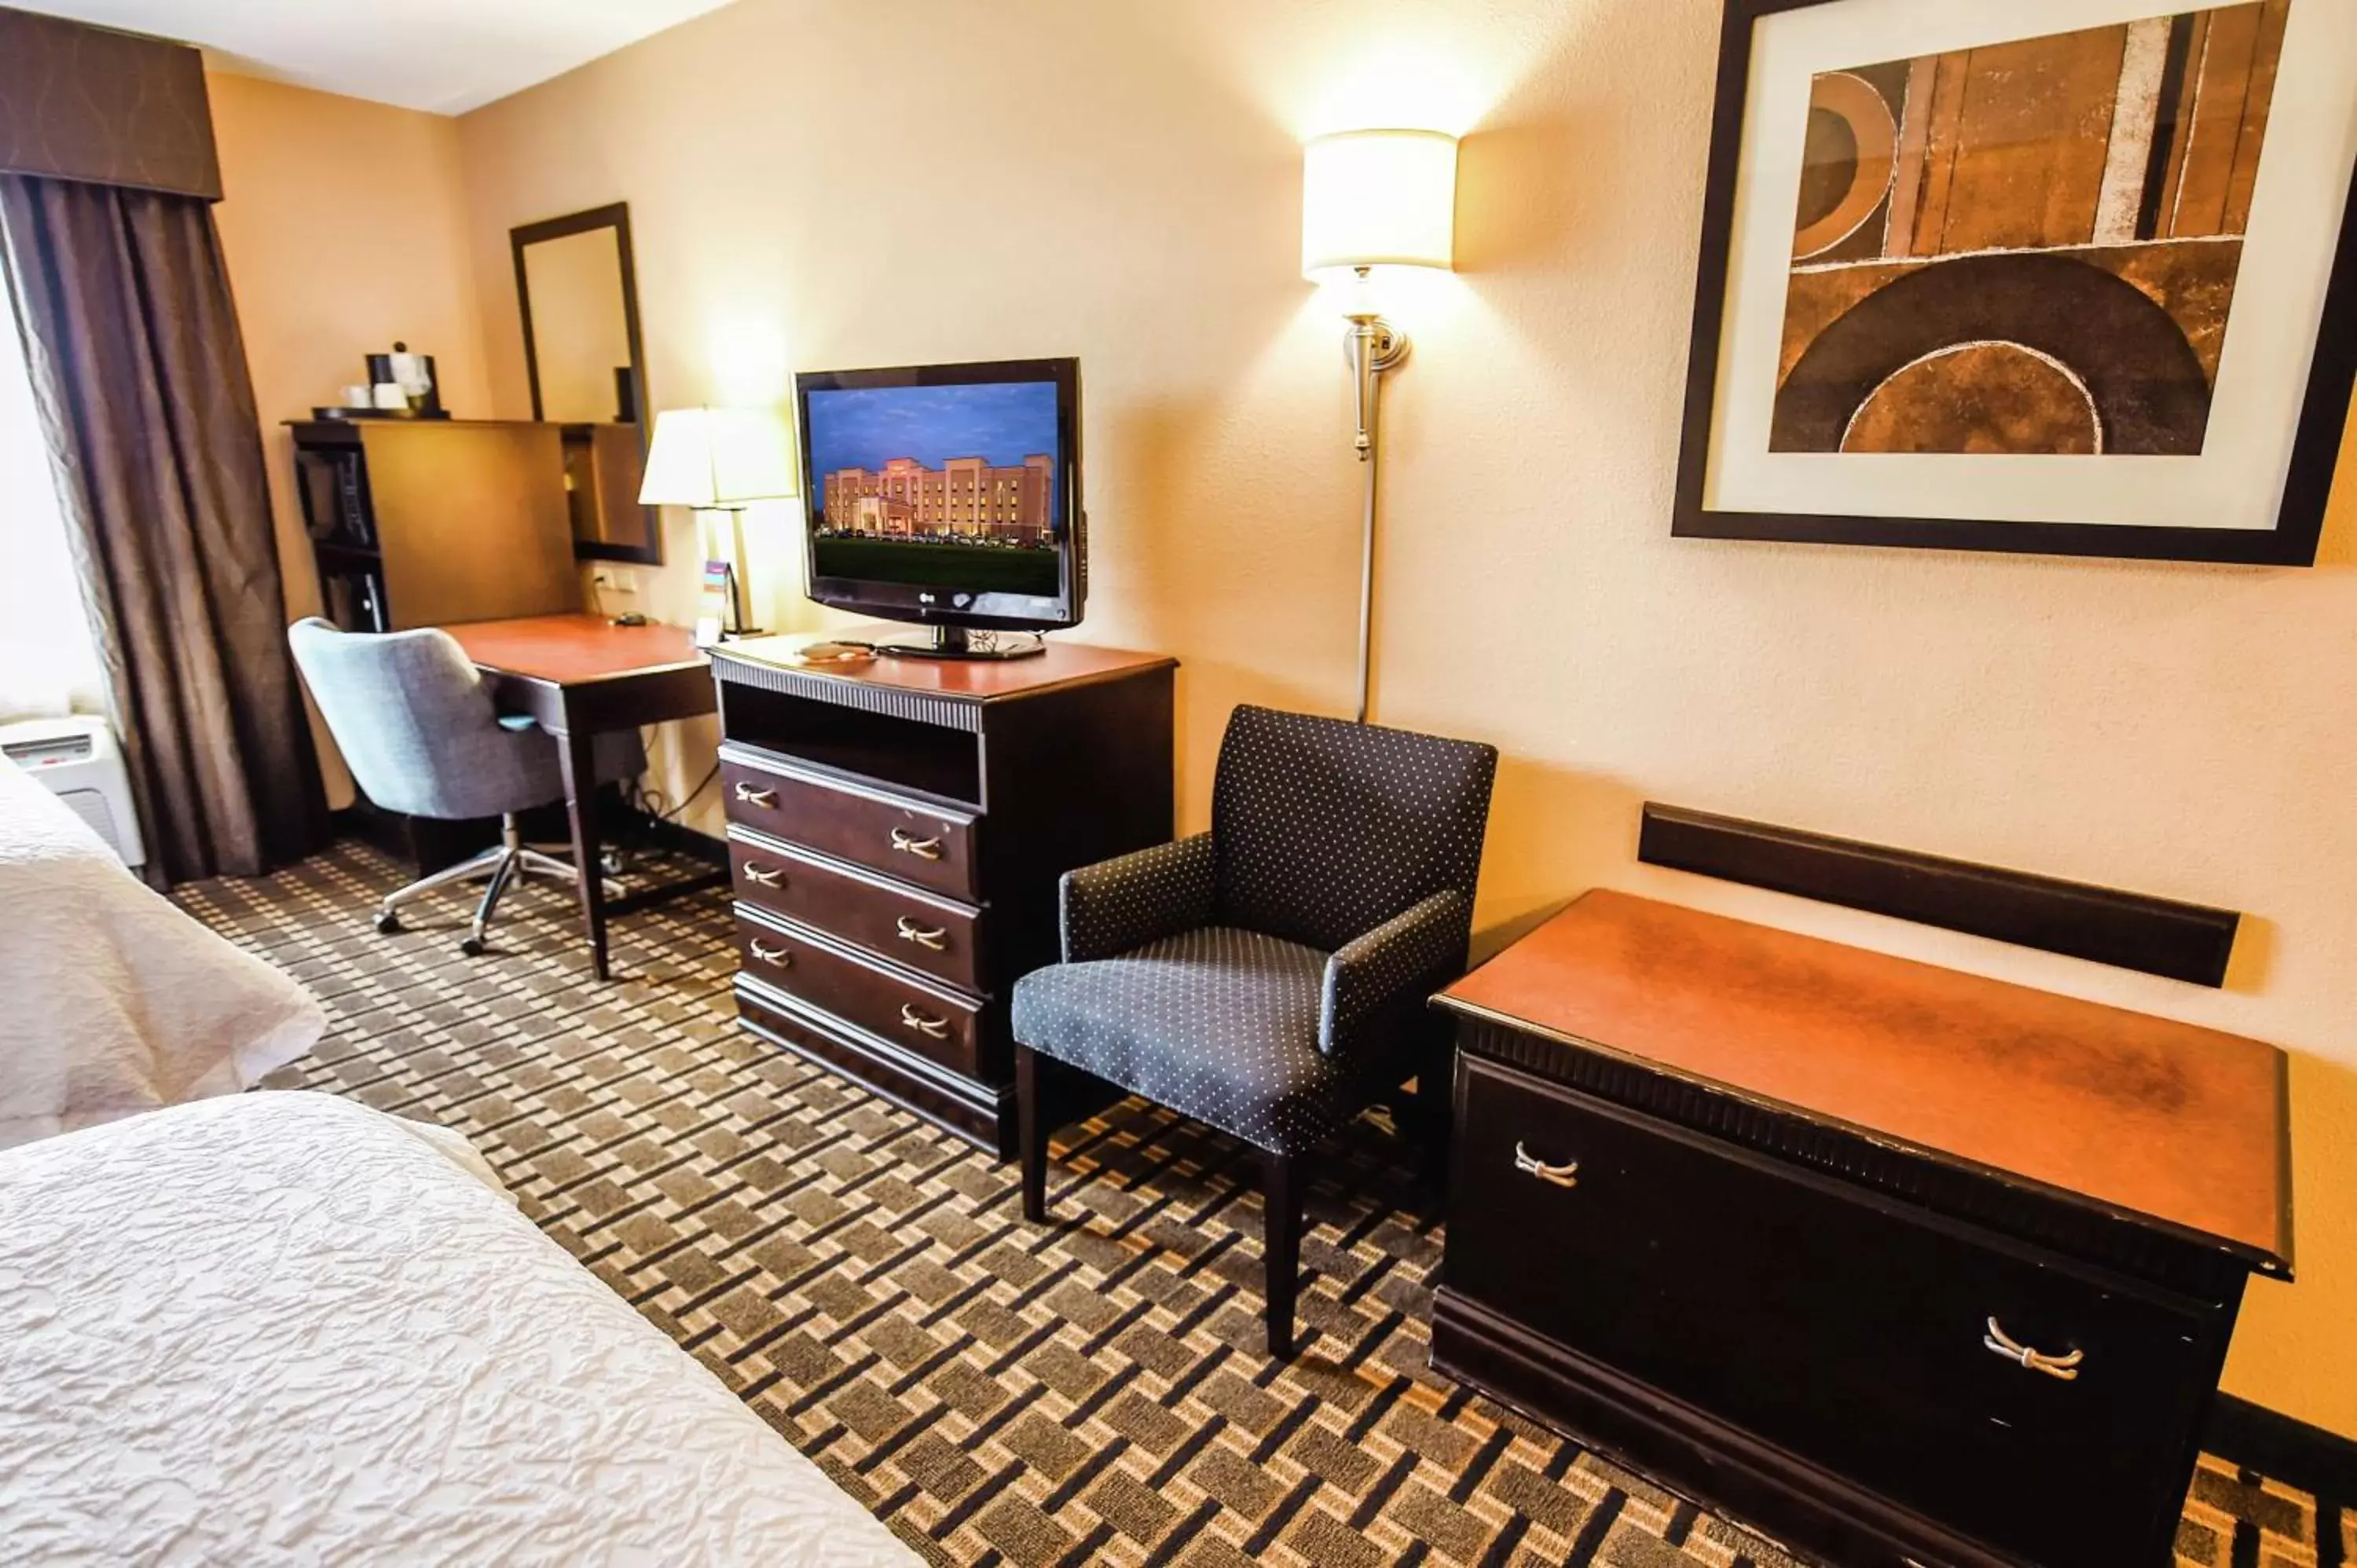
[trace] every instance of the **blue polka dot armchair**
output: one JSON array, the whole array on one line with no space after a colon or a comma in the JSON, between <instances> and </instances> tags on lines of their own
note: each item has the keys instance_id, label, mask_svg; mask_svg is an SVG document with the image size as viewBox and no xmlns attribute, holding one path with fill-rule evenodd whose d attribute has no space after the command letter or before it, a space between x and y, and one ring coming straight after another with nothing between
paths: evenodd
<instances>
[{"instance_id":1,"label":"blue polka dot armchair","mask_svg":"<svg viewBox=\"0 0 2357 1568\"><path fill-rule=\"evenodd\" d=\"M1076 1069L1219 1128L1260 1150L1265 1176L1269 1350L1290 1356L1301 1210L1300 1157L1414 1073L1423 1096L1437 1102L1448 1093L1447 1026L1426 1004L1430 994L1462 972L1497 753L1488 746L1243 704L1232 714L1215 776L1211 831L1066 874L1061 886L1062 961L1023 978L1012 995L1026 1216L1044 1221L1047 1118L1040 1084L1049 1070Z\"/></svg>"}]
</instances>

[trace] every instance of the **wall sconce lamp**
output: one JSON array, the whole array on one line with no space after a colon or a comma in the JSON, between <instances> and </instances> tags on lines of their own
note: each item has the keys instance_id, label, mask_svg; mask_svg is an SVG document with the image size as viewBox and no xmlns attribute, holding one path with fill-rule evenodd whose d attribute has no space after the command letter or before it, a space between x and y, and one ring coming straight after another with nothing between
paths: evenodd
<instances>
[{"instance_id":1,"label":"wall sconce lamp","mask_svg":"<svg viewBox=\"0 0 2357 1568\"><path fill-rule=\"evenodd\" d=\"M1375 301L1374 269L1410 266L1452 270L1458 138L1434 131L1379 129L1340 133L1312 139L1304 151L1303 272L1313 283L1349 279L1345 347L1353 380L1356 428L1353 444L1364 470L1364 505L1359 642L1357 720L1366 723L1370 709L1372 613L1378 494L1381 377L1405 361L1411 347L1405 333L1381 317Z\"/></svg>"},{"instance_id":2,"label":"wall sconce lamp","mask_svg":"<svg viewBox=\"0 0 2357 1568\"><path fill-rule=\"evenodd\" d=\"M726 513L728 520L726 546L716 527L705 533L705 580L720 587L727 624L716 615L700 615L695 631L698 646L757 633L748 623L742 569L744 554L743 511L755 501L791 498L798 492L784 420L770 411L699 407L659 413L638 499L642 505L679 505L694 510L702 531L708 513Z\"/></svg>"}]
</instances>

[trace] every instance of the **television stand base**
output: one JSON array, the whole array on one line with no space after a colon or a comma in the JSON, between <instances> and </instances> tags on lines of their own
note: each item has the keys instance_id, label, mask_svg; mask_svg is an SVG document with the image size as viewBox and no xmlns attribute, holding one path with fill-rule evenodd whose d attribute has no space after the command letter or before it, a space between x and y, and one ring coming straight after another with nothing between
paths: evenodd
<instances>
[{"instance_id":1,"label":"television stand base","mask_svg":"<svg viewBox=\"0 0 2357 1568\"><path fill-rule=\"evenodd\" d=\"M967 660L1008 660L1045 654L1047 646L1039 634L968 628L963 627L936 626L900 639L879 639L873 644L876 654L890 657Z\"/></svg>"}]
</instances>

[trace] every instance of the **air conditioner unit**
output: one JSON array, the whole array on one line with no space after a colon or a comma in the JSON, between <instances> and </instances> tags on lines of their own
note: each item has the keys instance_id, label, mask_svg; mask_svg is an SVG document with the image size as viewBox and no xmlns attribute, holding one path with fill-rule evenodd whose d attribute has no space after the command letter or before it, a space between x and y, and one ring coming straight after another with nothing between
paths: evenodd
<instances>
[{"instance_id":1,"label":"air conditioner unit","mask_svg":"<svg viewBox=\"0 0 2357 1568\"><path fill-rule=\"evenodd\" d=\"M70 718L33 720L0 725L0 756L44 783L112 847L128 866L135 870L145 864L145 849L130 792L127 770L119 747L104 719L79 716Z\"/></svg>"}]
</instances>

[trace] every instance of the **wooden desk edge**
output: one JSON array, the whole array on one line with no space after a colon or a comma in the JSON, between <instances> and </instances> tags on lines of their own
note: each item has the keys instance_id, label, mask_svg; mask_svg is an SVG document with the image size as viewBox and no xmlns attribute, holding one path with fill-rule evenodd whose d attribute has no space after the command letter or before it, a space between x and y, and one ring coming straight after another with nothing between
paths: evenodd
<instances>
[{"instance_id":1,"label":"wooden desk edge","mask_svg":"<svg viewBox=\"0 0 2357 1568\"><path fill-rule=\"evenodd\" d=\"M1462 1017L1543 1038L1559 1046L1593 1054L1816 1126L1837 1130L1874 1144L1957 1171L2020 1187L2083 1211L2155 1230L2208 1250L2225 1252L2272 1278L2293 1281L2288 1127L2279 1143L2284 1151L2276 1236L2272 1248L2254 1241L2218 1234L1921 1143L1596 1041L1442 993L1431 996L1429 1004ZM2288 1121L2287 1058L2278 1057L2277 1113Z\"/></svg>"},{"instance_id":2,"label":"wooden desk edge","mask_svg":"<svg viewBox=\"0 0 2357 1568\"><path fill-rule=\"evenodd\" d=\"M2277 1233L2274 1251L2281 1279L2290 1283L2296 1276L2294 1225L2295 1208L2293 1140L2290 1098L2290 1053L2278 1049L2276 1078L2276 1116L2278 1132Z\"/></svg>"},{"instance_id":3,"label":"wooden desk edge","mask_svg":"<svg viewBox=\"0 0 2357 1568\"><path fill-rule=\"evenodd\" d=\"M617 681L624 681L708 669L710 661L705 658L653 663L571 679L518 668L486 659L475 659L470 654L469 658L478 670L521 681L530 681L567 687L587 687Z\"/></svg>"}]
</instances>

